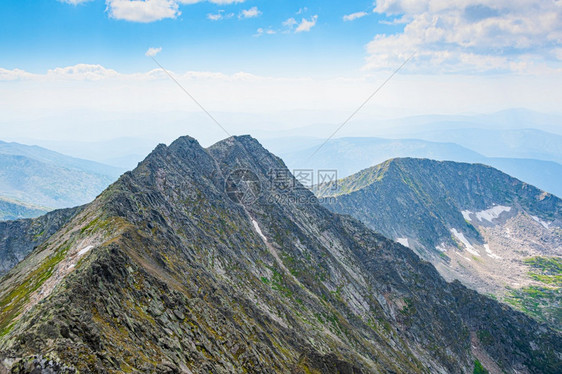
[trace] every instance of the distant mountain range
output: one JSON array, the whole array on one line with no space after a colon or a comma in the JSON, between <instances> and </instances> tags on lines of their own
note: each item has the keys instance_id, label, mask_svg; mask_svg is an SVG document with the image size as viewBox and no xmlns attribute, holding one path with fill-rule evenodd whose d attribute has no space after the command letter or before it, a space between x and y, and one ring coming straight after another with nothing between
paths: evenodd
<instances>
[{"instance_id":1,"label":"distant mountain range","mask_svg":"<svg viewBox=\"0 0 562 374\"><path fill-rule=\"evenodd\" d=\"M124 174L92 202L75 211L50 213L51 220L33 220L1 225L0 243L11 253L31 252L0 279L0 371L23 373L107 373L130 372L161 373L389 373L558 373L562 365L561 334L529 317L456 282L447 283L431 264L420 259L413 251L370 230L356 219L330 212L313 195L294 180L282 160L265 150L254 138L234 136L205 149L194 138L181 137L169 146L159 145L137 168ZM291 187L272 179L272 175L285 176ZM26 246L13 238L34 238L40 236Z\"/></svg>"},{"instance_id":2,"label":"distant mountain range","mask_svg":"<svg viewBox=\"0 0 562 374\"><path fill-rule=\"evenodd\" d=\"M487 157L514 158L532 159L541 160L552 161L562 164L562 135L554 134L534 129L505 130L474 128L465 128L461 129L453 129L430 131L412 134L412 137L424 140L439 142L451 142L475 151Z\"/></svg>"},{"instance_id":3,"label":"distant mountain range","mask_svg":"<svg viewBox=\"0 0 562 374\"><path fill-rule=\"evenodd\" d=\"M24 203L14 200L6 198L0 196L0 221L9 220L14 220L23 218L36 217L45 213L50 210L49 209Z\"/></svg>"},{"instance_id":4,"label":"distant mountain range","mask_svg":"<svg viewBox=\"0 0 562 374\"><path fill-rule=\"evenodd\" d=\"M410 157L473 163L480 163L498 168L502 171L519 179L556 195L562 196L562 165L552 161L531 159L485 157L479 153L454 143L443 143L417 139L350 138L339 138L330 140L320 148L324 141L320 139L300 138L289 138L287 139L267 140L263 142L281 156L287 164L290 169L337 170L339 178L344 178L366 168L376 165L390 159L400 157Z\"/></svg>"},{"instance_id":5,"label":"distant mountain range","mask_svg":"<svg viewBox=\"0 0 562 374\"><path fill-rule=\"evenodd\" d=\"M360 220L372 229L413 249L423 258L433 263L447 280L457 279L480 292L492 295L511 304L558 329L562 327L562 282L562 200L490 167L481 165L406 158L389 160L334 183L320 186L315 190L326 206L335 212L350 215Z\"/></svg>"},{"instance_id":6,"label":"distant mountain range","mask_svg":"<svg viewBox=\"0 0 562 374\"><path fill-rule=\"evenodd\" d=\"M116 180L123 170L113 167L90 161L73 158L36 146L29 146L16 143L0 142L0 195L4 202L0 208L0 215L6 218L18 218L35 216L49 209L69 207L83 204L92 200L111 183ZM27 205L39 206L39 209Z\"/></svg>"},{"instance_id":7,"label":"distant mountain range","mask_svg":"<svg viewBox=\"0 0 562 374\"><path fill-rule=\"evenodd\" d=\"M94 160L105 165L109 165L120 170L132 170L159 142L155 140L150 140L129 137L125 138L116 138L111 140L90 142L84 141L79 142L57 141L48 141L42 140L41 144L45 147L61 153L82 159L90 160Z\"/></svg>"}]
</instances>

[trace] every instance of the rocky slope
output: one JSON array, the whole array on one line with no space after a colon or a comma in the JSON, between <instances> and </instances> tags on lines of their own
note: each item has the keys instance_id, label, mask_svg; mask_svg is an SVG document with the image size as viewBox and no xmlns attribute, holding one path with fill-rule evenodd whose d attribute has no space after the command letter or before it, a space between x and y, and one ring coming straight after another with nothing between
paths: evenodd
<instances>
[{"instance_id":1,"label":"rocky slope","mask_svg":"<svg viewBox=\"0 0 562 374\"><path fill-rule=\"evenodd\" d=\"M562 264L562 200L490 167L482 165L405 158L393 159L344 179L335 184L322 186L316 191L318 195L332 199L322 199L331 210L358 218L371 228L413 249L424 258L433 263L447 280L458 279L465 284L483 293L491 294L510 303L557 328L562 328L560 272L551 266L545 278L543 263Z\"/></svg>"},{"instance_id":2,"label":"rocky slope","mask_svg":"<svg viewBox=\"0 0 562 374\"><path fill-rule=\"evenodd\" d=\"M524 315L462 286L459 282L446 283L436 270L407 248L382 237L352 218L334 214L322 207L312 193L293 181L283 163L250 137L229 138L205 150L192 138L182 137L169 146L159 145L134 171L126 173L93 202L80 211L0 280L0 345L2 370L23 373L46 369L52 372L248 373L469 373L482 366L491 372L557 373L562 368L561 335Z\"/></svg>"}]
</instances>

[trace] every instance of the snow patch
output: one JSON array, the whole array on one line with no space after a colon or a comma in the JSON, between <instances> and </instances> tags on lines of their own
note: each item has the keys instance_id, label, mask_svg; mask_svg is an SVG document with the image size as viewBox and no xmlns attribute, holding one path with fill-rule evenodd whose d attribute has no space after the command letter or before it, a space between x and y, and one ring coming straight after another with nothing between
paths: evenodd
<instances>
[{"instance_id":1,"label":"snow patch","mask_svg":"<svg viewBox=\"0 0 562 374\"><path fill-rule=\"evenodd\" d=\"M447 250L444 243L439 244L441 245L436 246L436 249L442 252L446 252Z\"/></svg>"},{"instance_id":2,"label":"snow patch","mask_svg":"<svg viewBox=\"0 0 562 374\"><path fill-rule=\"evenodd\" d=\"M408 239L406 238L397 238L396 241L397 242L404 246L409 248L409 246Z\"/></svg>"},{"instance_id":3,"label":"snow patch","mask_svg":"<svg viewBox=\"0 0 562 374\"><path fill-rule=\"evenodd\" d=\"M92 249L94 247L91 245L89 246L88 246L80 250L77 254L78 256L82 256L83 255Z\"/></svg>"},{"instance_id":4,"label":"snow patch","mask_svg":"<svg viewBox=\"0 0 562 374\"><path fill-rule=\"evenodd\" d=\"M461 212L465 220L470 221L468 222L472 222L472 217L471 219L470 215L475 213L472 212L467 210Z\"/></svg>"},{"instance_id":5,"label":"snow patch","mask_svg":"<svg viewBox=\"0 0 562 374\"><path fill-rule=\"evenodd\" d=\"M532 219L537 222L541 224L544 228L548 229L549 228L551 223L546 222L541 220L539 217L535 216L531 216Z\"/></svg>"},{"instance_id":6,"label":"snow patch","mask_svg":"<svg viewBox=\"0 0 562 374\"><path fill-rule=\"evenodd\" d=\"M491 257L495 259L501 259L503 258L493 253L490 248L488 244L484 244L484 247L487 254Z\"/></svg>"},{"instance_id":7,"label":"snow patch","mask_svg":"<svg viewBox=\"0 0 562 374\"><path fill-rule=\"evenodd\" d=\"M493 220L499 218L500 215L505 212L510 212L512 208L510 207L498 205L486 210L474 213L479 222L487 221L493 224Z\"/></svg>"},{"instance_id":8,"label":"snow patch","mask_svg":"<svg viewBox=\"0 0 562 374\"><path fill-rule=\"evenodd\" d=\"M262 233L261 229L258 224L254 219L252 219L252 223L256 231L263 240L263 241L267 243L268 241L264 234Z\"/></svg>"},{"instance_id":9,"label":"snow patch","mask_svg":"<svg viewBox=\"0 0 562 374\"><path fill-rule=\"evenodd\" d=\"M481 256L470 243L464 235L464 234L460 232L453 228L451 231L456 238L461 242L463 243L468 252L472 254L480 257Z\"/></svg>"},{"instance_id":10,"label":"snow patch","mask_svg":"<svg viewBox=\"0 0 562 374\"><path fill-rule=\"evenodd\" d=\"M461 212L465 220L472 222L472 216L475 216L478 221L481 222L487 221L493 224L493 220L499 218L500 215L505 212L510 212L512 208L505 206L498 205L489 209L478 212L474 212L467 210Z\"/></svg>"}]
</instances>

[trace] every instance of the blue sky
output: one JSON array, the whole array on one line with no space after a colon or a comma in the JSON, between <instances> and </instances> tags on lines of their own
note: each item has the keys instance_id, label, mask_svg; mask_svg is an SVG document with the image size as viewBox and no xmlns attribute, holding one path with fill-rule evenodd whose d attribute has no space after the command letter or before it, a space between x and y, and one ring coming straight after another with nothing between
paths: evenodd
<instances>
[{"instance_id":1,"label":"blue sky","mask_svg":"<svg viewBox=\"0 0 562 374\"><path fill-rule=\"evenodd\" d=\"M87 140L132 134L154 138L154 128L136 125L135 118L163 118L158 128L168 139L188 133L193 129L176 125L182 119L191 121L201 111L145 53L152 47L160 52L155 56L208 110L242 132L280 130L321 123L332 129L340 124L406 59L414 57L356 117L366 122L411 115L434 114L488 113L518 107L550 113L562 113L562 0L367 0L335 1L305 0L3 0L0 4L0 128L4 139L41 138ZM102 120L110 131L84 131ZM189 126L208 126L204 119Z\"/></svg>"},{"instance_id":2,"label":"blue sky","mask_svg":"<svg viewBox=\"0 0 562 374\"><path fill-rule=\"evenodd\" d=\"M346 69L359 70L364 62L366 45L375 34L397 32L403 25L388 25L377 22L388 17L372 12L372 1L335 2L317 1L252 0L233 4L214 4L206 1L189 5L179 5L180 16L149 22L134 22L112 17L105 0L88 1L74 5L54 0L25 1L9 0L0 2L0 32L5 36L0 39L0 48L7 52L0 55L0 66L7 69L17 68L36 73L55 67L86 63L98 64L126 73L153 68L152 62L144 57L144 52L151 46L162 47L170 69L189 70L208 70L225 72L250 71L259 74L277 75L292 74L310 75L314 73L339 74ZM290 32L283 22L292 18L299 22L312 19L318 17L315 26L308 32ZM369 13L366 17L352 21L344 21L343 16L361 11ZM259 16L241 19L242 12L256 7ZM257 36L259 28L273 31L277 34ZM223 19L215 21L209 19L209 15L222 15Z\"/></svg>"}]
</instances>

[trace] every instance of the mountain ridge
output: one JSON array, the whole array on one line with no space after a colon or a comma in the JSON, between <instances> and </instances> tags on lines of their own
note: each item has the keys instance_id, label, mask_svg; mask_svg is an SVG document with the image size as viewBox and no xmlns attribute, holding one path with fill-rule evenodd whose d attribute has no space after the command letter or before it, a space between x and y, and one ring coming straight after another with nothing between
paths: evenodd
<instances>
[{"instance_id":1,"label":"mountain ridge","mask_svg":"<svg viewBox=\"0 0 562 374\"><path fill-rule=\"evenodd\" d=\"M526 367L532 372L554 372L561 366L555 344L561 336L527 317L456 283L446 283L429 263L421 261L411 250L378 235L353 218L336 215L323 208L309 191L297 183L289 190L270 184L272 170L288 171L282 160L269 153L252 137L231 137L204 150L193 138L182 137L169 146L159 145L135 170L126 173L6 275L0 283L0 305L10 307L0 315L0 349L4 357L2 364L25 372L46 365L39 357L47 357L59 367L92 372L138 370L148 372L356 372L472 372L476 359L490 370ZM240 204L231 200L225 190L235 170L250 170L262 187L255 203Z\"/></svg>"},{"instance_id":2,"label":"mountain ridge","mask_svg":"<svg viewBox=\"0 0 562 374\"><path fill-rule=\"evenodd\" d=\"M0 154L18 156L24 156L44 163L60 165L68 169L73 169L95 174L99 174L117 177L121 174L122 168L115 167L97 162L69 156L35 145L27 145L14 142L5 142L0 140Z\"/></svg>"},{"instance_id":3,"label":"mountain ridge","mask_svg":"<svg viewBox=\"0 0 562 374\"><path fill-rule=\"evenodd\" d=\"M531 128L525 128L510 130L506 130L470 128L462 129L421 132L413 136L420 139L442 142L445 141L456 143L473 150L488 157L506 157L544 160L562 163L562 136Z\"/></svg>"},{"instance_id":4,"label":"mountain ridge","mask_svg":"<svg viewBox=\"0 0 562 374\"><path fill-rule=\"evenodd\" d=\"M315 191L321 199L325 206L338 213L350 215L360 220L372 229L413 249L423 258L433 263L447 280L460 279L468 286L512 304L556 328L560 326L562 316L557 312L560 298L557 282L535 274L538 270L528 264L562 261L562 200L486 165L408 158L391 159L333 184L318 187ZM531 298L533 289L544 296L533 301L540 306L521 305L534 300L521 300L520 290L528 290Z\"/></svg>"},{"instance_id":5,"label":"mountain ridge","mask_svg":"<svg viewBox=\"0 0 562 374\"><path fill-rule=\"evenodd\" d=\"M337 170L339 178L344 178L351 175L392 158L408 157L434 159L435 160L486 164L501 170L506 173L535 186L554 194L562 195L561 183L562 165L552 161L528 159L487 157L470 149L454 143L443 143L418 139L359 138L349 137L333 139L319 148L323 142L318 140L316 145L287 150L274 142L270 142L292 170L306 169L321 170Z\"/></svg>"},{"instance_id":6,"label":"mountain ridge","mask_svg":"<svg viewBox=\"0 0 562 374\"><path fill-rule=\"evenodd\" d=\"M94 162L70 157L36 146L29 146L15 143L0 142L0 195L29 204L45 207L49 210L60 208L67 208L83 204L90 201L121 174L121 169L116 168Z\"/></svg>"},{"instance_id":7,"label":"mountain ridge","mask_svg":"<svg viewBox=\"0 0 562 374\"><path fill-rule=\"evenodd\" d=\"M7 198L0 196L0 221L13 220L25 218L35 217L47 213L48 209L42 207L29 204L25 203L12 199Z\"/></svg>"}]
</instances>

